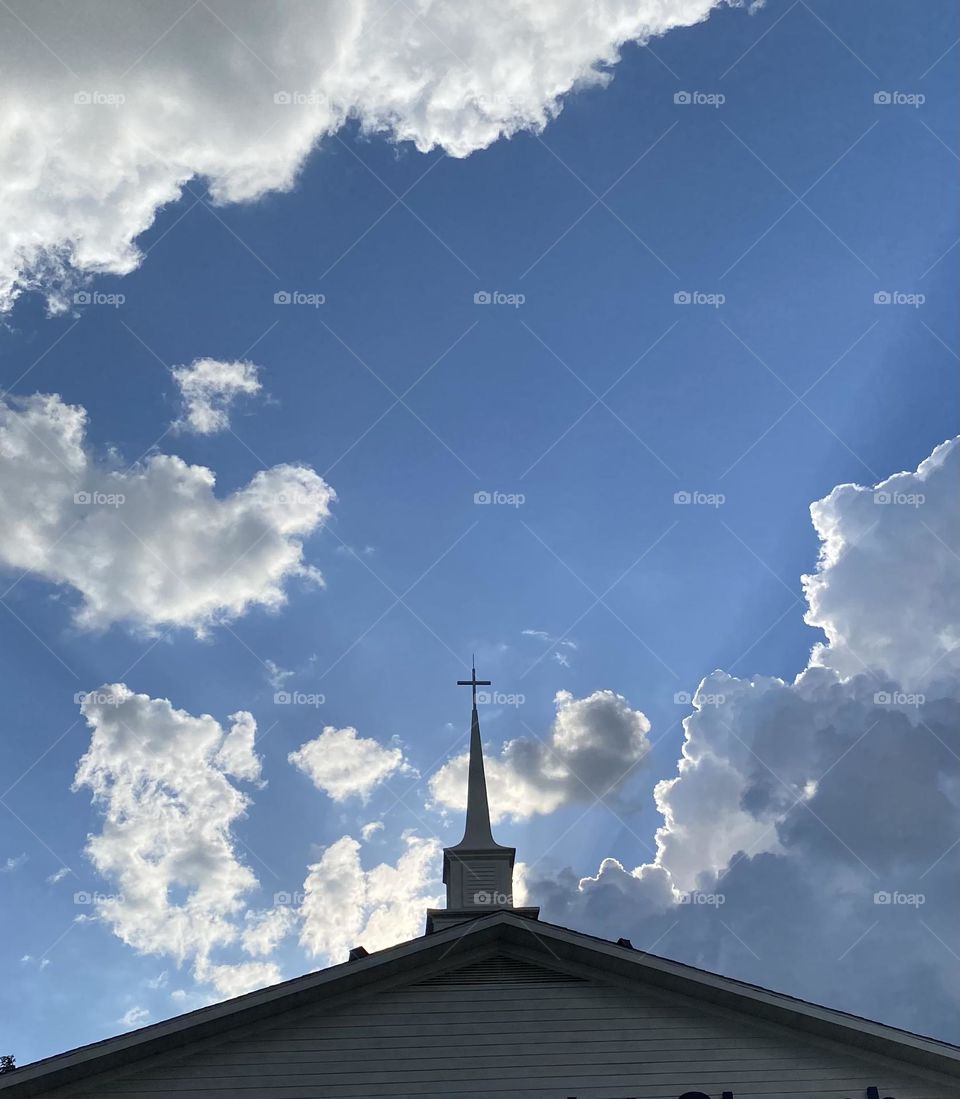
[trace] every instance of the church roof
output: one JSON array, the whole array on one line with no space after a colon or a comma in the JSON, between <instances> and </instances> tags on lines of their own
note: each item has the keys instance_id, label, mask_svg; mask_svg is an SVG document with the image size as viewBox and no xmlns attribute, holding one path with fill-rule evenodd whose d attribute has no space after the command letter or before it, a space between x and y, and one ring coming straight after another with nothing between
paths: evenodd
<instances>
[{"instance_id":1,"label":"church roof","mask_svg":"<svg viewBox=\"0 0 960 1099\"><path fill-rule=\"evenodd\" d=\"M193 1042L227 1037L235 1029L275 1018L292 1009L329 1005L454 970L489 957L508 957L561 973L590 978L629 988L640 984L696 998L701 1002L732 1010L881 1057L912 1065L960 1080L960 1048L722 976L575 931L535 921L511 910L500 911L316 972L31 1064L0 1077L0 1089L15 1097L42 1094L52 1088L110 1070L134 1070L144 1059L175 1050L179 1055Z\"/></svg>"}]
</instances>

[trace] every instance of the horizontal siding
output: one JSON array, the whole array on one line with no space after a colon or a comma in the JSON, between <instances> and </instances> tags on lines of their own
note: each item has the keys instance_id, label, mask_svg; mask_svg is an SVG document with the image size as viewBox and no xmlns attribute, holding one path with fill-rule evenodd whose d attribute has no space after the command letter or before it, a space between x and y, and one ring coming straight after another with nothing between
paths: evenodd
<instances>
[{"instance_id":1,"label":"horizontal siding","mask_svg":"<svg viewBox=\"0 0 960 1099\"><path fill-rule=\"evenodd\" d=\"M246 1035L120 1079L98 1081L61 1094L101 1099L146 1099L158 1096L260 1099L330 1099L354 1097L541 1097L545 1099L677 1099L684 1091L699 1090L717 1099L725 1089L742 1099L863 1099L868 1084L897 1099L959 1099L960 1090L927 1085L910 1073L892 1080L889 1069L872 1066L864 1053L850 1055L741 1018L701 1007L691 999L639 987L630 991L576 978L563 978L529 964L483 963L421 983L381 993L336 1010L317 1007L295 1011Z\"/></svg>"},{"instance_id":2,"label":"horizontal siding","mask_svg":"<svg viewBox=\"0 0 960 1099\"><path fill-rule=\"evenodd\" d=\"M528 1043L501 1043L493 1047L488 1043L457 1051L458 1063L487 1063L493 1049L500 1065L527 1064L529 1058L549 1059L551 1064L592 1063L613 1060L624 1051L623 1043L578 1041L559 1042L540 1039L531 1050ZM759 1064L775 1059L783 1051L755 1044L732 1046L732 1043L705 1049L692 1044L685 1049L650 1048L642 1059L644 1064L688 1063L695 1053L700 1060L718 1062L753 1062ZM241 1067L266 1061L279 1066L288 1066L291 1071L303 1071L295 1066L306 1063L335 1064L343 1059L344 1050L336 1045L309 1051L285 1052L279 1055L232 1050L207 1054L203 1060L206 1065L219 1067L232 1066ZM450 1057L433 1047L407 1042L376 1051L395 1064L415 1059L425 1063L431 1060L449 1061ZM832 1063L805 1051L794 1051L792 1055L781 1059L791 1064ZM629 1049L630 1063L637 1063L637 1050Z\"/></svg>"},{"instance_id":3,"label":"horizontal siding","mask_svg":"<svg viewBox=\"0 0 960 1099\"><path fill-rule=\"evenodd\" d=\"M679 1072L689 1072L688 1062L656 1061L637 1066L636 1059L626 1052L604 1056L550 1056L547 1060L536 1050L526 1056L498 1058L494 1068L502 1074L518 1079L528 1079L542 1072L546 1061L555 1074L575 1072L587 1067L596 1075L620 1074L632 1071L637 1079L647 1076L664 1077L664 1082L669 1082ZM811 1080L846 1075L850 1067L842 1064L814 1065L802 1058L783 1057L776 1059L713 1059L696 1062L697 1073L717 1079L725 1074L736 1076L738 1081L761 1079L775 1071L796 1080ZM412 1058L410 1062L399 1064L396 1059L379 1069L371 1065L366 1072L366 1078L375 1083L388 1083L400 1071L406 1081L431 1081L440 1073L447 1075L454 1074L461 1080L483 1081L491 1076L491 1066L481 1059L448 1054L440 1057ZM336 1078L352 1071L349 1066L333 1063L321 1066L281 1064L270 1065L270 1076L279 1084L298 1081L315 1085L336 1082ZM233 1087L242 1088L244 1080L250 1080L249 1066L241 1066L241 1070L203 1064L170 1069L164 1073L164 1081L181 1080L211 1080L223 1083L229 1078Z\"/></svg>"},{"instance_id":4,"label":"horizontal siding","mask_svg":"<svg viewBox=\"0 0 960 1099\"><path fill-rule=\"evenodd\" d=\"M185 1088L154 1082L149 1089L84 1091L76 1094L84 1099L98 1099L105 1095L138 1099L166 1095L207 1099L240 1095L266 1099L343 1099L381 1097L392 1099L412 1099L454 1095L467 1099L495 1096L499 1099L541 1097L549 1099L676 1099L687 1090L703 1091L714 1099L720 1099L723 1090L734 1090L735 1099L836 1099L865 1099L864 1078L860 1076L800 1086L792 1082L774 1082L739 1085L727 1078L711 1082L700 1079L688 1079L667 1085L638 1085L633 1075L598 1080L591 1078L573 1079L546 1073L535 1081L523 1082L491 1078L480 1086L452 1081L440 1081L424 1086L395 1081L387 1086L372 1085L368 1082L311 1087L301 1084L284 1087L267 1084L239 1091L227 1086L216 1089L193 1086ZM880 1078L872 1081L878 1086L881 1097L891 1096L895 1099L956 1099L957 1091L934 1091L917 1086L909 1087Z\"/></svg>"},{"instance_id":5,"label":"horizontal siding","mask_svg":"<svg viewBox=\"0 0 960 1099\"><path fill-rule=\"evenodd\" d=\"M581 1031L573 1036L564 1036L553 1033L536 1035L536 1048L546 1054L563 1051L608 1053L616 1051L626 1042L639 1051L659 1052L673 1059L685 1057L699 1050L712 1051L716 1054L763 1051L774 1049L782 1050L782 1044L767 1038L734 1038L700 1037L696 1038L630 1037L635 1032L625 1031L605 1032L599 1036L589 1036ZM390 1051L391 1056L403 1056L403 1051L413 1048L422 1049L423 1043L414 1043L408 1034L386 1038L340 1038L335 1041L319 1039L298 1043L252 1039L240 1049L232 1046L208 1052L205 1056L206 1063L226 1063L228 1059L238 1063L255 1062L274 1052L281 1053L284 1061L293 1061L328 1054L332 1050L338 1055L351 1052ZM488 1047L500 1048L505 1056L530 1043L529 1035L509 1032L492 1034L481 1027L468 1046L462 1045L468 1055L485 1056Z\"/></svg>"}]
</instances>

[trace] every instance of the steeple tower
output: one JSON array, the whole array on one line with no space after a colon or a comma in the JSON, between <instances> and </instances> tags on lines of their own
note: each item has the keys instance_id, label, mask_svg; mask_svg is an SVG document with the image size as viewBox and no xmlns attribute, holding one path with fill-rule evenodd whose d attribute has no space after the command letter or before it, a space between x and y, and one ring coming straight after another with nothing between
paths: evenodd
<instances>
[{"instance_id":1,"label":"steeple tower","mask_svg":"<svg viewBox=\"0 0 960 1099\"><path fill-rule=\"evenodd\" d=\"M443 849L443 880L446 886L446 909L428 909L426 930L428 934L454 924L478 917L498 909L513 909L513 871L516 849L498 844L494 839L491 828L477 704L477 686L490 686L490 681L478 680L473 665L471 679L458 681L458 685L472 687L472 706L466 818L463 838L455 846ZM540 910L535 908L516 909L520 914L536 919Z\"/></svg>"}]
</instances>

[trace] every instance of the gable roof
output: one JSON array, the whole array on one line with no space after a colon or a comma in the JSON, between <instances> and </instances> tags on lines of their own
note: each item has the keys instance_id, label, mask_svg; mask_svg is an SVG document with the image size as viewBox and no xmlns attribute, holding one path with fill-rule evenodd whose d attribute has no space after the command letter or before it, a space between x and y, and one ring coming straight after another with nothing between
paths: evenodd
<instances>
[{"instance_id":1,"label":"gable roof","mask_svg":"<svg viewBox=\"0 0 960 1099\"><path fill-rule=\"evenodd\" d=\"M960 1080L960 1047L830 1009L579 932L526 918L508 910L500 910L472 921L149 1026L29 1064L0 1077L0 1090L14 1096L31 1096L110 1070L136 1067L141 1060L197 1042L226 1037L230 1032L298 1008L328 1003L454 969L502 952L560 972L608 981L623 987L642 983L788 1028Z\"/></svg>"}]
</instances>

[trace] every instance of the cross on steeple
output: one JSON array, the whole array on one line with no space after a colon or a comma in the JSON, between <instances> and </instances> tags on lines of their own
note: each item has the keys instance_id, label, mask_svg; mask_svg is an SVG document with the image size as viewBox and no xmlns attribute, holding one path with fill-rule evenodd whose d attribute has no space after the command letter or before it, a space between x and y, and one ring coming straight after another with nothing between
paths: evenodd
<instances>
[{"instance_id":1,"label":"cross on steeple","mask_svg":"<svg viewBox=\"0 0 960 1099\"><path fill-rule=\"evenodd\" d=\"M472 686L472 697L473 709L476 709L477 701L477 697L476 690L477 686L482 686L491 685L491 681L485 680L479 680L476 678L475 657L472 657L472 673L471 680L463 680L457 681L457 685Z\"/></svg>"}]
</instances>

